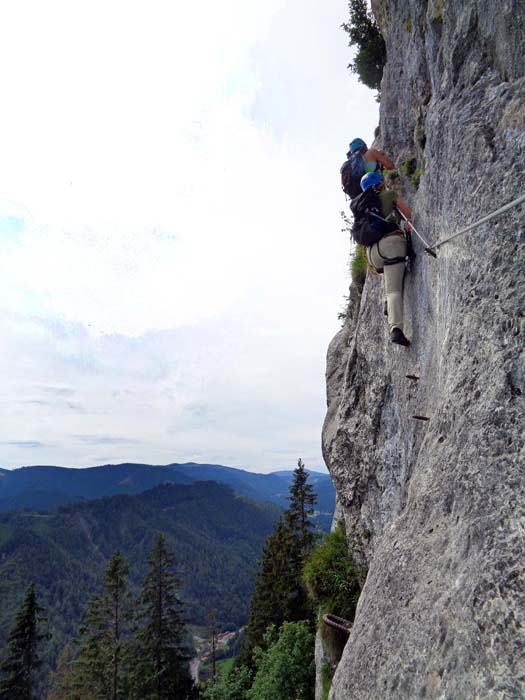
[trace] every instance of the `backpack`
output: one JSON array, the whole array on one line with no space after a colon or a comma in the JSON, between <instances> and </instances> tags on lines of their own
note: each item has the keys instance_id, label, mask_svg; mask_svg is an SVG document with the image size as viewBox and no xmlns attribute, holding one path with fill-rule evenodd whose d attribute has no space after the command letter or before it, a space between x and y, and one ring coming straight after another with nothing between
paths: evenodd
<instances>
[{"instance_id":1,"label":"backpack","mask_svg":"<svg viewBox=\"0 0 525 700\"><path fill-rule=\"evenodd\" d=\"M358 150L350 155L350 157L342 166L340 171L341 177L341 183L343 191L352 199L358 196L361 192L360 182L361 178L365 173L365 163L362 155Z\"/></svg>"},{"instance_id":2,"label":"backpack","mask_svg":"<svg viewBox=\"0 0 525 700\"><path fill-rule=\"evenodd\" d=\"M354 219L352 230L352 236L355 242L365 246L371 246L376 243L388 233L398 230L397 224L393 222L387 221L381 216L381 205L378 194L375 192L373 187L370 187L360 194L351 201L350 206Z\"/></svg>"}]
</instances>

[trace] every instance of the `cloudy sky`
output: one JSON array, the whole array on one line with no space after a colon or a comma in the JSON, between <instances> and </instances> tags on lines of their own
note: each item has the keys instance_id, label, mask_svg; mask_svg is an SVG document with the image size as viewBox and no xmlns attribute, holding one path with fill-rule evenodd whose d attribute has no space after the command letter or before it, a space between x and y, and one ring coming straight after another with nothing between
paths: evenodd
<instances>
[{"instance_id":1,"label":"cloudy sky","mask_svg":"<svg viewBox=\"0 0 525 700\"><path fill-rule=\"evenodd\" d=\"M378 117L374 95L346 69L352 56L340 24L347 19L347 0L202 0L198 3L156 0L19 0L2 4L0 55L0 268L1 378L0 467L48 463L79 467L111 462L134 461L160 464L177 461L212 462L262 471L293 467L300 455L310 468L322 468L320 436L325 409L325 355L347 292L349 240L341 230L340 210L345 206L338 173L349 140L358 135L370 142Z\"/></svg>"}]
</instances>

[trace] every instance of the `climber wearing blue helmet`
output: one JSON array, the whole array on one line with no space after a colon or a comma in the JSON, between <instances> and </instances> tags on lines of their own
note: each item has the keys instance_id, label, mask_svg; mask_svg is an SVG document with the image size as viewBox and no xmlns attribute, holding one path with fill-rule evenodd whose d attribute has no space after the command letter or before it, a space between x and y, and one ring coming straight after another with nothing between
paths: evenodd
<instances>
[{"instance_id":1,"label":"climber wearing blue helmet","mask_svg":"<svg viewBox=\"0 0 525 700\"><path fill-rule=\"evenodd\" d=\"M362 176L360 183L361 190L365 191L371 187L376 187L384 182L383 178L381 174L377 172L371 172Z\"/></svg>"},{"instance_id":2,"label":"climber wearing blue helmet","mask_svg":"<svg viewBox=\"0 0 525 700\"><path fill-rule=\"evenodd\" d=\"M384 281L387 300L387 314L392 342L408 347L409 343L403 331L403 300L402 295L407 249L407 244L403 231L397 227L394 231L387 233L377 242L365 249L369 263L379 273L384 273ZM412 218L411 210L401 197L393 190L386 190L382 175L376 171L364 175L361 179L361 187L364 192L372 188L379 198L381 216L388 221L392 221L399 225L397 209L408 219Z\"/></svg>"},{"instance_id":3,"label":"climber wearing blue helmet","mask_svg":"<svg viewBox=\"0 0 525 700\"><path fill-rule=\"evenodd\" d=\"M360 179L366 173L380 171L384 168L391 169L395 169L395 164L383 153L376 149L369 149L363 139L359 138L355 138L350 142L347 154L347 159L340 169L342 186L344 193L352 199L360 194Z\"/></svg>"},{"instance_id":4,"label":"climber wearing blue helmet","mask_svg":"<svg viewBox=\"0 0 525 700\"><path fill-rule=\"evenodd\" d=\"M360 138L355 138L350 142L349 146L349 150L347 154L347 156L348 156L352 153L361 149L364 149L364 153L367 149L366 143Z\"/></svg>"}]
</instances>

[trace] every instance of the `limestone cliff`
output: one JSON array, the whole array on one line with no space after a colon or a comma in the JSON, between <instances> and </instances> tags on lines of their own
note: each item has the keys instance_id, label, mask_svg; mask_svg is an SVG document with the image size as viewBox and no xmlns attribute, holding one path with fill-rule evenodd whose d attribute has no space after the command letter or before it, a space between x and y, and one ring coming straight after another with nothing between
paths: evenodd
<instances>
[{"instance_id":1,"label":"limestone cliff","mask_svg":"<svg viewBox=\"0 0 525 700\"><path fill-rule=\"evenodd\" d=\"M328 411L323 433L324 456L336 487L343 519L368 572L351 634L333 680L331 700L434 699L438 700L519 699L525 698L525 483L523 459L524 375L524 255L525 209L522 205L439 249L437 260L425 255L416 241L417 257L405 282L405 332L413 343L408 349L390 344L382 309L382 279L368 276L361 296L353 289L348 320L329 348L327 375ZM522 0L375 0L373 6L387 45L388 60L382 82L379 146L398 163L419 169L412 178L401 175L398 188L415 212L415 226L433 243L525 193L525 5Z\"/></svg>"}]
</instances>

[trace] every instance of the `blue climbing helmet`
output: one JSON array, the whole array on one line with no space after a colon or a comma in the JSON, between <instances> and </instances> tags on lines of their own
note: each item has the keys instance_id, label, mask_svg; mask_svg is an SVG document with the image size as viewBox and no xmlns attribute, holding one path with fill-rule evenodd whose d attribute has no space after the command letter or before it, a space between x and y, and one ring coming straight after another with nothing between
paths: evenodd
<instances>
[{"instance_id":1,"label":"blue climbing helmet","mask_svg":"<svg viewBox=\"0 0 525 700\"><path fill-rule=\"evenodd\" d=\"M374 187L382 183L383 179L382 175L378 172L370 172L363 175L360 181L360 185L363 192L370 188L370 187Z\"/></svg>"},{"instance_id":2,"label":"blue climbing helmet","mask_svg":"<svg viewBox=\"0 0 525 700\"><path fill-rule=\"evenodd\" d=\"M352 140L349 145L349 153L353 153L361 148L366 146L365 142L360 138L355 138L357 139Z\"/></svg>"}]
</instances>

